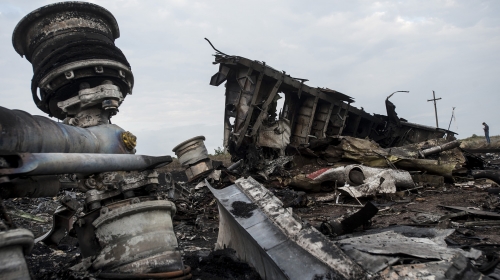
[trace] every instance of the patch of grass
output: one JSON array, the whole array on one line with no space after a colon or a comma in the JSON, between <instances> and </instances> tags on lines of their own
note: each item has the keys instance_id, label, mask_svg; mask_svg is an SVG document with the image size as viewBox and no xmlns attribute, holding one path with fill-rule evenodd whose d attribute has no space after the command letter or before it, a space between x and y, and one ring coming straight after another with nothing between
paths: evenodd
<instances>
[{"instance_id":1,"label":"patch of grass","mask_svg":"<svg viewBox=\"0 0 500 280\"><path fill-rule=\"evenodd\" d=\"M486 141L484 136L480 135L475 135L475 134L472 136L461 140L462 142L460 147L463 148L475 149L482 148L500 148L500 135L494 136L490 136L490 145L487 145Z\"/></svg>"}]
</instances>

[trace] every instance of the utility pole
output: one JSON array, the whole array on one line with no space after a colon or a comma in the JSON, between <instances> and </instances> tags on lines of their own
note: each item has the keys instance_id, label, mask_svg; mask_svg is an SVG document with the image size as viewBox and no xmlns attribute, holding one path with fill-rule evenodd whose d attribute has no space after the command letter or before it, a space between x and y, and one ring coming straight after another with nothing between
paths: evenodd
<instances>
[{"instance_id":1,"label":"utility pole","mask_svg":"<svg viewBox=\"0 0 500 280\"><path fill-rule=\"evenodd\" d=\"M437 109L436 102L437 100L441 100L441 98L437 98L436 100L435 96L435 92L433 90L433 99L427 100L429 103L429 101L433 101L434 102L435 112L436 123L436 127L439 128L438 121Z\"/></svg>"}]
</instances>

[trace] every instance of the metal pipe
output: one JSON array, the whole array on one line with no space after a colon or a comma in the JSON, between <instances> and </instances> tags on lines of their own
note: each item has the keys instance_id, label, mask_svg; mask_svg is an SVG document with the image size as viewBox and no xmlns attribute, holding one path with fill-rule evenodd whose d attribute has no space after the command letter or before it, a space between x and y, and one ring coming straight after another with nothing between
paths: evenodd
<instances>
[{"instance_id":1,"label":"metal pipe","mask_svg":"<svg viewBox=\"0 0 500 280\"><path fill-rule=\"evenodd\" d=\"M26 112L19 110L11 110L0 106L0 150L14 152L49 153L93 153L116 154L127 154L134 153L134 149L128 150L122 139L125 130L113 124L109 124L86 128L75 127L52 121L48 118L41 116L34 116Z\"/></svg>"},{"instance_id":2,"label":"metal pipe","mask_svg":"<svg viewBox=\"0 0 500 280\"><path fill-rule=\"evenodd\" d=\"M461 142L460 140L455 140L450 142L449 142L442 145L433 147L420 151L419 150L419 155L421 158L425 158L427 156L431 154L439 153L443 151L449 150L460 146Z\"/></svg>"},{"instance_id":3,"label":"metal pipe","mask_svg":"<svg viewBox=\"0 0 500 280\"><path fill-rule=\"evenodd\" d=\"M486 178L492 180L498 184L500 184L500 171L498 170L473 170L472 173L473 178L475 179Z\"/></svg>"},{"instance_id":4,"label":"metal pipe","mask_svg":"<svg viewBox=\"0 0 500 280\"><path fill-rule=\"evenodd\" d=\"M0 176L19 175L49 175L74 173L87 174L116 171L129 171L150 169L166 165L172 161L171 156L163 156L157 157L141 155L115 154L95 154L61 153L19 153L21 154L0 155L0 157L7 158L7 162L12 164L17 162L19 164L10 168L0 169Z\"/></svg>"}]
</instances>

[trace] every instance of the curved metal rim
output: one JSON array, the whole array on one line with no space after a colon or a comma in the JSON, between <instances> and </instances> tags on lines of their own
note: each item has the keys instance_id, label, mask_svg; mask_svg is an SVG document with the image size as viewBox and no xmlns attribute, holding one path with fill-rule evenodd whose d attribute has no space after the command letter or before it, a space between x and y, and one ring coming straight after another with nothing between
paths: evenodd
<instances>
[{"instance_id":1,"label":"curved metal rim","mask_svg":"<svg viewBox=\"0 0 500 280\"><path fill-rule=\"evenodd\" d=\"M92 3L75 1L69 1L67 2L62 2L46 5L35 10L23 17L16 26L13 32L12 39L13 46L17 53L22 56L27 54L25 53L27 46L25 36L26 32L25 31L35 19L46 16L48 14L73 9L77 10L79 12L91 11L100 15L107 19L112 28L113 35L114 39L121 37L117 21L110 11L101 6Z\"/></svg>"},{"instance_id":2,"label":"curved metal rim","mask_svg":"<svg viewBox=\"0 0 500 280\"><path fill-rule=\"evenodd\" d=\"M121 207L117 209L111 211L98 217L92 224L97 228L103 225L103 224L110 223L126 215L131 215L147 211L158 210L171 211L171 216L175 215L176 209L175 205L173 202L165 200L158 200L154 201L146 201Z\"/></svg>"},{"instance_id":3,"label":"curved metal rim","mask_svg":"<svg viewBox=\"0 0 500 280\"><path fill-rule=\"evenodd\" d=\"M120 68L120 70L124 70L129 75L131 83L131 92L134 84L134 78L130 68L123 64L112 60L100 59L90 59L86 60L76 61L66 64L54 69L44 76L41 80L38 86L41 88L45 87L51 80L62 74L67 71L80 69L88 67L97 66L103 66Z\"/></svg>"},{"instance_id":4,"label":"curved metal rim","mask_svg":"<svg viewBox=\"0 0 500 280\"><path fill-rule=\"evenodd\" d=\"M197 136L190 139L186 140L179 144L175 146L172 150L172 152L176 153L177 149L178 150L184 145L190 142L200 140L204 141L206 140L204 136Z\"/></svg>"},{"instance_id":5,"label":"curved metal rim","mask_svg":"<svg viewBox=\"0 0 500 280\"><path fill-rule=\"evenodd\" d=\"M0 248L10 246L18 245L22 246L25 253L29 253L32 249L34 245L34 237L33 233L25 229L13 229L4 232L0 232Z\"/></svg>"}]
</instances>

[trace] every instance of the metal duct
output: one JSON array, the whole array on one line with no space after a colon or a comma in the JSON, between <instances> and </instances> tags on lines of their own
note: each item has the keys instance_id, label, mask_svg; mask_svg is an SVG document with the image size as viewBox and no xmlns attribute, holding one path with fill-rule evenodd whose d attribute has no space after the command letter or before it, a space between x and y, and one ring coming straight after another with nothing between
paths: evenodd
<instances>
[{"instance_id":1,"label":"metal duct","mask_svg":"<svg viewBox=\"0 0 500 280\"><path fill-rule=\"evenodd\" d=\"M117 125L109 124L86 128L76 127L55 122L43 116L33 116L26 112L19 110L10 110L0 106L0 150L12 152L55 153L92 153L115 154L124 154L135 153L134 149L128 149L122 139L125 131Z\"/></svg>"}]
</instances>

